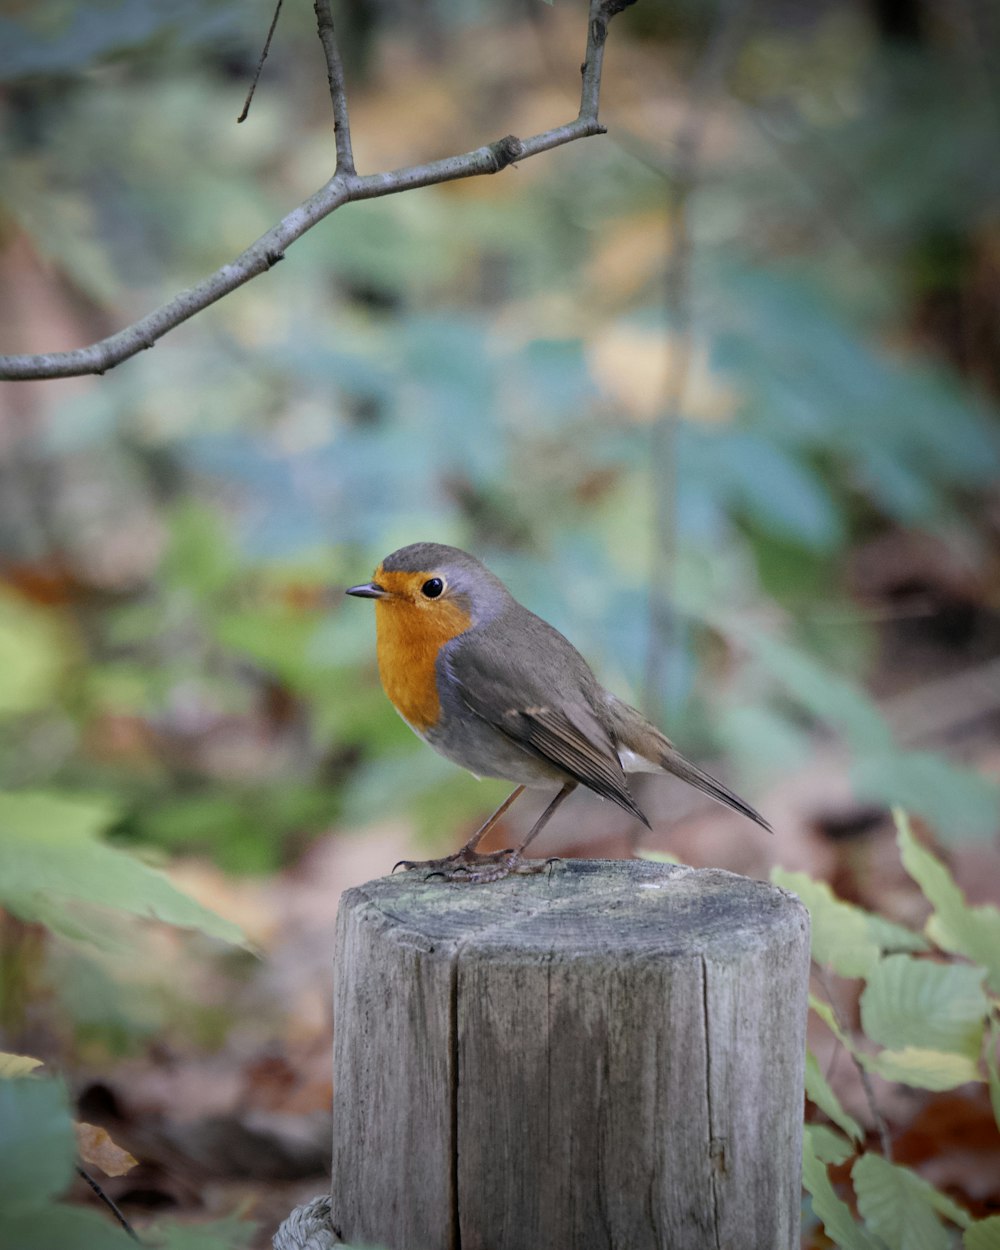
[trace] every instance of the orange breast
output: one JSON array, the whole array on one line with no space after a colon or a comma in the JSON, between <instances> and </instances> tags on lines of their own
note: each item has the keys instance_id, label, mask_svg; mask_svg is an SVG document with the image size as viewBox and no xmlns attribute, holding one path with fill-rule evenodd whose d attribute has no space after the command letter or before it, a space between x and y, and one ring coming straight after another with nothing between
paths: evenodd
<instances>
[{"instance_id":1,"label":"orange breast","mask_svg":"<svg viewBox=\"0 0 1000 1250\"><path fill-rule=\"evenodd\" d=\"M380 676L385 692L403 717L418 731L427 732L436 725L440 716L440 702L437 689L435 667L438 654L443 645L467 629L471 623L469 615L450 601L419 603L397 598L387 598L376 602L377 653Z\"/></svg>"}]
</instances>

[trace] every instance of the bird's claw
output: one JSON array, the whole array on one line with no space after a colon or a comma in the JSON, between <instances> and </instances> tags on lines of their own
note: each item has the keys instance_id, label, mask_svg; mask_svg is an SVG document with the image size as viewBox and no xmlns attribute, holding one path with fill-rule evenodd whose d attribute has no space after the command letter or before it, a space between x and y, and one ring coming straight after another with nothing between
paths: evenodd
<instances>
[{"instance_id":1,"label":"bird's claw","mask_svg":"<svg viewBox=\"0 0 1000 1250\"><path fill-rule=\"evenodd\" d=\"M444 881L471 884L486 884L501 880L510 875L533 875L544 871L559 860L557 856L541 861L526 861L522 859L520 851L509 848L484 854L464 848L452 855L441 859L424 861L401 860L393 868L394 873L397 868L426 870L425 882L438 877Z\"/></svg>"}]
</instances>

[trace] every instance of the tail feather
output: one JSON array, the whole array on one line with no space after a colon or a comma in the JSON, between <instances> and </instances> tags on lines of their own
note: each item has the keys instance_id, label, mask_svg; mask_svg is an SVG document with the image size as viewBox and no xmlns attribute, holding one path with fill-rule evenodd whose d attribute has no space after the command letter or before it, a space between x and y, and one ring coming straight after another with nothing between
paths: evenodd
<instances>
[{"instance_id":1,"label":"tail feather","mask_svg":"<svg viewBox=\"0 0 1000 1250\"><path fill-rule=\"evenodd\" d=\"M620 752L623 748L635 758L635 766L642 770L644 760L676 776L721 803L749 818L769 832L774 833L771 825L747 802L721 782L683 756L669 740L637 710L605 691L604 711L609 731Z\"/></svg>"},{"instance_id":2,"label":"tail feather","mask_svg":"<svg viewBox=\"0 0 1000 1250\"><path fill-rule=\"evenodd\" d=\"M721 803L744 815L755 822L770 833L774 833L771 825L756 809L724 784L690 761L670 744L669 749L659 751L658 761L664 769Z\"/></svg>"}]
</instances>

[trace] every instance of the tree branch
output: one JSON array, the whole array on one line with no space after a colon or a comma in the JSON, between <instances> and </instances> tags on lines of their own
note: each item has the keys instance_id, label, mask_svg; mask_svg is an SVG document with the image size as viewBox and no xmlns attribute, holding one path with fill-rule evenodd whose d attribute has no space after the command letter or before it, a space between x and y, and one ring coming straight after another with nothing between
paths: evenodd
<instances>
[{"instance_id":1,"label":"tree branch","mask_svg":"<svg viewBox=\"0 0 1000 1250\"><path fill-rule=\"evenodd\" d=\"M314 7L317 23L317 28L327 65L327 76L334 117L336 149L336 173L354 174L355 170L343 67L334 30L331 0L314 0Z\"/></svg>"},{"instance_id":2,"label":"tree branch","mask_svg":"<svg viewBox=\"0 0 1000 1250\"><path fill-rule=\"evenodd\" d=\"M343 204L380 197L453 180L498 172L511 164L587 136L605 133L598 116L604 46L611 18L636 0L590 0L586 55L582 68L581 106L577 119L522 140L512 135L464 154L382 173L363 175L355 173L342 67L333 29L329 0L314 0L319 34L326 58L336 131L337 165L334 177L229 263L124 329L85 348L52 353L0 356L0 380L28 380L100 374L155 344L166 333L276 264L290 245Z\"/></svg>"}]
</instances>

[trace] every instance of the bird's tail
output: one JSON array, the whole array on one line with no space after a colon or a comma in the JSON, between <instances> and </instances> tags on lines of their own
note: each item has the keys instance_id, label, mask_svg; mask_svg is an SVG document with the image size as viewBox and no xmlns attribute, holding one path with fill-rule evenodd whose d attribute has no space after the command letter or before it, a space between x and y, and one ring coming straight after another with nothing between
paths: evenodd
<instances>
[{"instance_id":1,"label":"bird's tail","mask_svg":"<svg viewBox=\"0 0 1000 1250\"><path fill-rule=\"evenodd\" d=\"M621 747L681 779L720 803L748 817L769 832L773 833L772 827L756 809L727 786L689 760L654 726L639 711L616 699L609 709L613 737Z\"/></svg>"},{"instance_id":2,"label":"bird's tail","mask_svg":"<svg viewBox=\"0 0 1000 1250\"><path fill-rule=\"evenodd\" d=\"M668 740L664 740L667 748L659 752L658 761L664 770L680 778L717 801L748 817L769 832L774 833L771 825L754 807L721 782L683 756Z\"/></svg>"}]
</instances>

